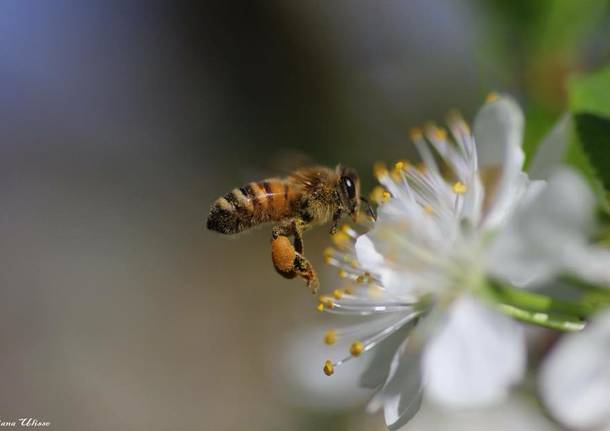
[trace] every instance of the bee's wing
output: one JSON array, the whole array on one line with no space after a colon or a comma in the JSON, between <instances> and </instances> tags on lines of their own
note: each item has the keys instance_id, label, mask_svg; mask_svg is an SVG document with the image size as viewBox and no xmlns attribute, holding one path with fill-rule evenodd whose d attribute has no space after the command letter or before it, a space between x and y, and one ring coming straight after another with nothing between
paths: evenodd
<instances>
[{"instance_id":1,"label":"bee's wing","mask_svg":"<svg viewBox=\"0 0 610 431\"><path fill-rule=\"evenodd\" d=\"M277 177L293 177L296 172L304 167L315 165L311 156L297 150L291 150L283 149L273 153L267 162L260 166L247 168L242 171L242 179L244 183L254 180Z\"/></svg>"}]
</instances>

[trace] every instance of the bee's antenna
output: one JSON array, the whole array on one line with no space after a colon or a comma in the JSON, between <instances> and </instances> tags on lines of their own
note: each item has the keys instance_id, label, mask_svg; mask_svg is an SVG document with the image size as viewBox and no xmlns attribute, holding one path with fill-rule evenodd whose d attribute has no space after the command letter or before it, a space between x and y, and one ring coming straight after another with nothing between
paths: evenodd
<instances>
[{"instance_id":1,"label":"bee's antenna","mask_svg":"<svg viewBox=\"0 0 610 431\"><path fill-rule=\"evenodd\" d=\"M360 200L366 204L367 208L367 210L371 218L375 221L377 220L377 216L370 203L366 198L362 197L360 197Z\"/></svg>"}]
</instances>

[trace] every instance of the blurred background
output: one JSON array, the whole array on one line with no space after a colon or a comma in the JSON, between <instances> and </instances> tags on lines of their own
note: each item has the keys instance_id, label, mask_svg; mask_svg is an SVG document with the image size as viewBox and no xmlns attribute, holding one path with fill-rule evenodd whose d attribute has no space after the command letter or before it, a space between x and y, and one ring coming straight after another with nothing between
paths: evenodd
<instances>
[{"instance_id":1,"label":"blurred background","mask_svg":"<svg viewBox=\"0 0 610 431\"><path fill-rule=\"evenodd\" d=\"M0 2L0 349L0 420L33 417L50 422L56 430L361 430L384 430L383 417L362 412L369 393L359 391L348 367L330 380L320 374L325 354L318 335L327 320L314 312L314 300L301 281L285 281L272 270L267 227L231 240L204 229L204 219L213 200L238 185L295 167L295 153L328 166L341 162L360 170L366 191L373 187L371 167L376 160L390 161L414 155L406 137L409 128L428 120L442 121L446 111L458 107L469 120L489 90L513 93L528 115L526 145L536 142L565 106L565 78L574 72L592 70L610 59L610 18L605 0L514 1L258 1L240 2L62 1L7 1ZM455 417L427 405L408 429L445 429L448 423L461 429L503 429L557 429L539 413L534 399L519 397L502 408ZM319 270L324 291L334 288L339 278L322 264L322 251L329 241L326 227L306 234L307 254Z\"/></svg>"}]
</instances>

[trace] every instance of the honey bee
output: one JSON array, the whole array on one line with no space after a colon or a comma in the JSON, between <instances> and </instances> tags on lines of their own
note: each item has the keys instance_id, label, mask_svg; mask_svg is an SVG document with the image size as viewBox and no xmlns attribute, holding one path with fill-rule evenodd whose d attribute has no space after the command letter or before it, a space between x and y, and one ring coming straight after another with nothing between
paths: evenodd
<instances>
[{"instance_id":1,"label":"honey bee","mask_svg":"<svg viewBox=\"0 0 610 431\"><path fill-rule=\"evenodd\" d=\"M361 200L369 202L360 197L360 180L355 170L338 165L335 169L319 166L298 169L285 178L273 178L251 183L233 190L215 201L211 207L207 221L207 228L225 234L237 234L256 226L271 222L275 223L272 229L271 246L272 262L277 272L284 277L290 279L299 276L305 280L312 293L316 293L319 286L318 278L312 265L304 255L303 232L312 227L332 221L331 234L336 233L338 221L347 214L357 221ZM289 237L294 237L291 244Z\"/></svg>"}]
</instances>

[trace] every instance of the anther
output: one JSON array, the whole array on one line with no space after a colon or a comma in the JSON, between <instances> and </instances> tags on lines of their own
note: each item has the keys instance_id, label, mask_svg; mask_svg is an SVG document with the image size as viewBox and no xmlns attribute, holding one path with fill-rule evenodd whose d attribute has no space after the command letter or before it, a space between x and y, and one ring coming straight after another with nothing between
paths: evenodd
<instances>
[{"instance_id":1,"label":"anther","mask_svg":"<svg viewBox=\"0 0 610 431\"><path fill-rule=\"evenodd\" d=\"M433 214L434 212L434 211L433 207L429 204L428 204L424 206L423 209L427 214Z\"/></svg>"},{"instance_id":2,"label":"anther","mask_svg":"<svg viewBox=\"0 0 610 431\"><path fill-rule=\"evenodd\" d=\"M410 129L409 134L411 140L416 141L421 139L423 135L421 129L417 127L413 127L415 128Z\"/></svg>"},{"instance_id":3,"label":"anther","mask_svg":"<svg viewBox=\"0 0 610 431\"><path fill-rule=\"evenodd\" d=\"M463 183L459 181L458 181L454 183L452 187L453 191L457 194L463 194L467 192L467 186Z\"/></svg>"},{"instance_id":4,"label":"anther","mask_svg":"<svg viewBox=\"0 0 610 431\"><path fill-rule=\"evenodd\" d=\"M335 330L329 330L325 333L324 338L324 343L327 345L334 345L337 339L337 335Z\"/></svg>"},{"instance_id":5,"label":"anther","mask_svg":"<svg viewBox=\"0 0 610 431\"><path fill-rule=\"evenodd\" d=\"M351 346L350 348L350 352L352 356L358 356L362 353L364 349L364 345L363 343L359 341L355 341Z\"/></svg>"},{"instance_id":6,"label":"anther","mask_svg":"<svg viewBox=\"0 0 610 431\"><path fill-rule=\"evenodd\" d=\"M318 312L322 312L324 309L324 304L320 302L316 307L316 309Z\"/></svg>"},{"instance_id":7,"label":"anther","mask_svg":"<svg viewBox=\"0 0 610 431\"><path fill-rule=\"evenodd\" d=\"M389 201L391 197L391 195L388 191L384 191L382 195L382 202L384 202L384 203Z\"/></svg>"},{"instance_id":8,"label":"anther","mask_svg":"<svg viewBox=\"0 0 610 431\"><path fill-rule=\"evenodd\" d=\"M341 289L335 289L333 292L334 299L335 298L339 300L344 296L344 291Z\"/></svg>"},{"instance_id":9,"label":"anther","mask_svg":"<svg viewBox=\"0 0 610 431\"><path fill-rule=\"evenodd\" d=\"M333 375L334 371L334 367L332 361L328 360L326 360L324 364L323 371L325 375L329 376Z\"/></svg>"},{"instance_id":10,"label":"anther","mask_svg":"<svg viewBox=\"0 0 610 431\"><path fill-rule=\"evenodd\" d=\"M327 295L322 295L319 297L319 301L322 306L323 304L323 307L330 309L334 307L334 299L331 297Z\"/></svg>"},{"instance_id":11,"label":"anther","mask_svg":"<svg viewBox=\"0 0 610 431\"><path fill-rule=\"evenodd\" d=\"M379 179L382 177L386 176L388 172L386 167L385 164L379 162L374 164L374 173L375 177Z\"/></svg>"},{"instance_id":12,"label":"anther","mask_svg":"<svg viewBox=\"0 0 610 431\"><path fill-rule=\"evenodd\" d=\"M344 269L340 269L338 273L339 277L342 278L347 278L348 274Z\"/></svg>"},{"instance_id":13,"label":"anther","mask_svg":"<svg viewBox=\"0 0 610 431\"><path fill-rule=\"evenodd\" d=\"M498 93L491 91L493 92L488 93L487 97L486 95L485 103L491 103L497 100L499 97Z\"/></svg>"}]
</instances>

